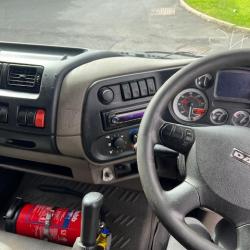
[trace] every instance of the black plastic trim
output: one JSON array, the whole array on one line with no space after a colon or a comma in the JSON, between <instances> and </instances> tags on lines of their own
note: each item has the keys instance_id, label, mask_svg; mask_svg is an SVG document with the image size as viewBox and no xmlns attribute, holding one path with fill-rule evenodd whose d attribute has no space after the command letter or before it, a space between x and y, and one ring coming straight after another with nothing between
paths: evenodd
<instances>
[{"instance_id":1,"label":"black plastic trim","mask_svg":"<svg viewBox=\"0 0 250 250\"><path fill-rule=\"evenodd\" d=\"M0 166L2 167L6 167L11 166L9 167L14 167L23 171L28 170L46 173L50 173L51 174L64 176L73 178L73 174L70 168L64 166L52 164L44 163L20 159L17 159L9 157L0 156Z\"/></svg>"}]
</instances>

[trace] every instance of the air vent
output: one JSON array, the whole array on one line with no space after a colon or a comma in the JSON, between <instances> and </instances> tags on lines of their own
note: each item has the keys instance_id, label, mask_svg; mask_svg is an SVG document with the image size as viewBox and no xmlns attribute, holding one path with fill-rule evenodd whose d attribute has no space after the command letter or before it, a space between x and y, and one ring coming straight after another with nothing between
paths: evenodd
<instances>
[{"instance_id":1,"label":"air vent","mask_svg":"<svg viewBox=\"0 0 250 250\"><path fill-rule=\"evenodd\" d=\"M40 89L43 67L39 66L21 65L13 65L13 64L8 66L8 70L7 83L6 89L10 89L18 91L28 92L35 93L39 93Z\"/></svg>"}]
</instances>

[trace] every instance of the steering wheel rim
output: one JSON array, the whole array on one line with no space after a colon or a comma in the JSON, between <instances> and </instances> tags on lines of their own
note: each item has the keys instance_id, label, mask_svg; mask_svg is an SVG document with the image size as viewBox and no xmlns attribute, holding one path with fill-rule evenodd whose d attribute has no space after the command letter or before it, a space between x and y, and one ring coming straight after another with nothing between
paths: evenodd
<instances>
[{"instance_id":1,"label":"steering wheel rim","mask_svg":"<svg viewBox=\"0 0 250 250\"><path fill-rule=\"evenodd\" d=\"M167 192L162 189L156 172L153 146L162 141L159 134L162 128L166 123L162 117L170 102L177 94L181 90L188 86L193 79L208 72L213 72L222 69L229 68L244 67L250 65L250 50L246 49L241 49L222 53L202 58L183 68L165 82L152 99L147 108L141 123L138 136L137 153L138 168L142 186L149 203L160 220L169 232L183 245L188 249L195 250L216 250L223 249L218 246L199 236L186 225L184 219L186 214L193 209L199 207L206 205L211 209L218 211L226 217L230 219L235 223L237 230L237 241L238 249L249 249L250 245L250 240L248 236L250 232L250 199L243 200L241 192L239 192L240 197L222 197L227 187L217 191L215 187L220 184L208 177L208 165L203 169L201 165L205 162L198 155L202 153L202 142L210 137L223 135L225 140L231 134L237 134L230 141L230 145L226 146L221 155L225 156L227 164L231 164L229 156L227 156L231 146L235 142L239 146L242 140L246 152L250 152L250 147L242 135L250 134L249 128L238 128L230 126L200 128L190 127L197 138L190 151L187 158L188 172L187 177L184 182L174 189ZM242 164L234 161L232 164L233 171L248 171L245 178L250 177L250 170L242 169ZM222 167L219 177L229 176L228 170ZM215 149L210 149L210 156L219 148L219 144ZM226 185L226 180L223 180L221 184ZM250 188L247 183L247 190ZM216 172L216 168L212 169Z\"/></svg>"}]
</instances>

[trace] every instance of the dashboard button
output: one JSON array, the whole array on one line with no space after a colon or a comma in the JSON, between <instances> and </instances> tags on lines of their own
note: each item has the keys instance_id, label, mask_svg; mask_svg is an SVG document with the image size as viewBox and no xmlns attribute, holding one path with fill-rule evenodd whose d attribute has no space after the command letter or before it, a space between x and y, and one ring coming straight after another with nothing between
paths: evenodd
<instances>
[{"instance_id":1,"label":"dashboard button","mask_svg":"<svg viewBox=\"0 0 250 250\"><path fill-rule=\"evenodd\" d=\"M185 142L190 143L192 143L194 140L194 134L192 130L190 129L186 129L185 132Z\"/></svg>"},{"instance_id":2,"label":"dashboard button","mask_svg":"<svg viewBox=\"0 0 250 250\"><path fill-rule=\"evenodd\" d=\"M26 114L27 116L27 111L25 110L19 110L17 118L17 121L18 125L25 126L26 126L27 121L26 117L27 119Z\"/></svg>"},{"instance_id":3,"label":"dashboard button","mask_svg":"<svg viewBox=\"0 0 250 250\"><path fill-rule=\"evenodd\" d=\"M140 96L139 86L138 85L136 81L132 81L134 82L130 82L130 84L132 92L132 97L135 98L139 98Z\"/></svg>"},{"instance_id":4,"label":"dashboard button","mask_svg":"<svg viewBox=\"0 0 250 250\"><path fill-rule=\"evenodd\" d=\"M132 95L130 87L128 83L125 83L121 85L121 89L122 95L124 100L128 100L132 99Z\"/></svg>"},{"instance_id":5,"label":"dashboard button","mask_svg":"<svg viewBox=\"0 0 250 250\"><path fill-rule=\"evenodd\" d=\"M98 96L100 101L104 104L108 104L112 102L114 98L114 93L112 89L107 87L105 87L101 88L98 92Z\"/></svg>"},{"instance_id":6,"label":"dashboard button","mask_svg":"<svg viewBox=\"0 0 250 250\"><path fill-rule=\"evenodd\" d=\"M121 137L117 137L119 138L115 138L113 142L113 147L116 149L125 150L126 148L126 141Z\"/></svg>"},{"instance_id":7,"label":"dashboard button","mask_svg":"<svg viewBox=\"0 0 250 250\"><path fill-rule=\"evenodd\" d=\"M149 95L154 95L156 93L156 89L154 79L153 78L149 78L148 80L147 78L147 83L148 91Z\"/></svg>"},{"instance_id":8,"label":"dashboard button","mask_svg":"<svg viewBox=\"0 0 250 250\"><path fill-rule=\"evenodd\" d=\"M45 110L41 109L39 109L36 111L35 120L35 127L40 128L44 128L45 126Z\"/></svg>"},{"instance_id":9,"label":"dashboard button","mask_svg":"<svg viewBox=\"0 0 250 250\"><path fill-rule=\"evenodd\" d=\"M145 80L139 80L138 83L140 91L141 96L143 97L148 96L148 91L147 87L146 82Z\"/></svg>"},{"instance_id":10,"label":"dashboard button","mask_svg":"<svg viewBox=\"0 0 250 250\"><path fill-rule=\"evenodd\" d=\"M29 126L33 127L35 124L35 120L36 112L34 111L28 111L26 115L26 118L27 126Z\"/></svg>"},{"instance_id":11,"label":"dashboard button","mask_svg":"<svg viewBox=\"0 0 250 250\"><path fill-rule=\"evenodd\" d=\"M4 106L0 106L0 123L7 123L8 121L8 106L2 105Z\"/></svg>"}]
</instances>

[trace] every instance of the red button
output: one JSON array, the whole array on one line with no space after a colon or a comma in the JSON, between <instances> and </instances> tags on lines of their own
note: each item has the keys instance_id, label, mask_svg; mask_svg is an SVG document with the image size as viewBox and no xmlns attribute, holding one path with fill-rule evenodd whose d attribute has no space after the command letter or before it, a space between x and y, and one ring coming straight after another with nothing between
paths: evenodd
<instances>
[{"instance_id":1,"label":"red button","mask_svg":"<svg viewBox=\"0 0 250 250\"><path fill-rule=\"evenodd\" d=\"M41 109L39 109L36 111L35 120L35 127L40 128L44 128L45 126L45 110Z\"/></svg>"}]
</instances>

